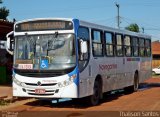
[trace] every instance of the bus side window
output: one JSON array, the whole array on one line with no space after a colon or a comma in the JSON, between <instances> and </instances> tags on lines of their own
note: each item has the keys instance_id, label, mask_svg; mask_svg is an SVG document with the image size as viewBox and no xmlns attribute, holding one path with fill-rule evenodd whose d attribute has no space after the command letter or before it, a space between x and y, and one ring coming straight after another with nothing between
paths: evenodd
<instances>
[{"instance_id":1,"label":"bus side window","mask_svg":"<svg viewBox=\"0 0 160 117\"><path fill-rule=\"evenodd\" d=\"M103 50L102 45L103 47L102 42L102 33L103 35L102 31L98 30L94 30L93 28L92 33L92 46L93 52L93 56L103 56Z\"/></svg>"},{"instance_id":2,"label":"bus side window","mask_svg":"<svg viewBox=\"0 0 160 117\"><path fill-rule=\"evenodd\" d=\"M123 48L123 38L122 34L116 34L116 45L117 43L116 48L116 52L117 56L123 56L124 55Z\"/></svg>"},{"instance_id":3,"label":"bus side window","mask_svg":"<svg viewBox=\"0 0 160 117\"><path fill-rule=\"evenodd\" d=\"M145 39L141 38L139 40L139 53L141 57L144 57L145 55L145 45L144 40Z\"/></svg>"},{"instance_id":4,"label":"bus side window","mask_svg":"<svg viewBox=\"0 0 160 117\"><path fill-rule=\"evenodd\" d=\"M145 48L146 56L149 57L151 56L151 40L147 39L145 41Z\"/></svg>"},{"instance_id":5,"label":"bus side window","mask_svg":"<svg viewBox=\"0 0 160 117\"><path fill-rule=\"evenodd\" d=\"M106 47L105 50L106 48L105 52L107 56L114 56L114 42L113 33L109 32L105 32L105 36L104 34L105 40L105 45Z\"/></svg>"},{"instance_id":6,"label":"bus side window","mask_svg":"<svg viewBox=\"0 0 160 117\"><path fill-rule=\"evenodd\" d=\"M138 46L138 38L136 37L132 37L132 55L135 57L139 56L139 52L138 49L139 51Z\"/></svg>"},{"instance_id":7,"label":"bus side window","mask_svg":"<svg viewBox=\"0 0 160 117\"><path fill-rule=\"evenodd\" d=\"M124 46L125 52L125 56L131 56L131 37L127 35L125 35L124 38Z\"/></svg>"}]
</instances>

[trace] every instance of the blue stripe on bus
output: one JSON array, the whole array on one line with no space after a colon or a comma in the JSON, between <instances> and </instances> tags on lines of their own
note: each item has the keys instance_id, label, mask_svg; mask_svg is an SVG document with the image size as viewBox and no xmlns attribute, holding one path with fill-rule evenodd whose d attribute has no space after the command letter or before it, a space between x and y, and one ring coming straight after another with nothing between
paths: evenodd
<instances>
[{"instance_id":1,"label":"blue stripe on bus","mask_svg":"<svg viewBox=\"0 0 160 117\"><path fill-rule=\"evenodd\" d=\"M76 35L77 35L79 24L79 20L77 19L73 19L74 25L74 31Z\"/></svg>"},{"instance_id":2,"label":"blue stripe on bus","mask_svg":"<svg viewBox=\"0 0 160 117\"><path fill-rule=\"evenodd\" d=\"M77 75L75 79L74 78L74 83L75 83L77 87L77 92L78 90L77 95L79 98L79 77L78 64L78 38L77 40L79 25L80 27L80 23L78 19L74 19L72 20L74 24L74 29L76 40L76 47L75 45L76 49L76 57L77 55L76 59L77 63L76 61L76 66L77 66L74 71L69 74L68 73L69 77L73 75L74 74L76 74Z\"/></svg>"},{"instance_id":3,"label":"blue stripe on bus","mask_svg":"<svg viewBox=\"0 0 160 117\"><path fill-rule=\"evenodd\" d=\"M77 66L72 72L67 75L70 77L72 77L70 76L76 75L76 79L75 77L73 82L78 86L79 84L79 78Z\"/></svg>"}]
</instances>

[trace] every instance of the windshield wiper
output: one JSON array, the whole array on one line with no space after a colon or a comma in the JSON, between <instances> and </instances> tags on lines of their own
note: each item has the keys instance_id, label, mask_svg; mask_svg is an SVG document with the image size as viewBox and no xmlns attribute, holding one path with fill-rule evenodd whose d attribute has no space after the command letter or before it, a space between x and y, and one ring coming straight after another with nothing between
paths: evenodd
<instances>
[{"instance_id":1,"label":"windshield wiper","mask_svg":"<svg viewBox=\"0 0 160 117\"><path fill-rule=\"evenodd\" d=\"M55 38L57 38L59 33L57 32L59 31L55 32Z\"/></svg>"},{"instance_id":2,"label":"windshield wiper","mask_svg":"<svg viewBox=\"0 0 160 117\"><path fill-rule=\"evenodd\" d=\"M54 43L55 43L57 38L59 34L60 33L56 32L55 33L53 36L52 40L48 40L48 44L47 53L48 55L48 51L56 49L55 48L53 44Z\"/></svg>"}]
</instances>

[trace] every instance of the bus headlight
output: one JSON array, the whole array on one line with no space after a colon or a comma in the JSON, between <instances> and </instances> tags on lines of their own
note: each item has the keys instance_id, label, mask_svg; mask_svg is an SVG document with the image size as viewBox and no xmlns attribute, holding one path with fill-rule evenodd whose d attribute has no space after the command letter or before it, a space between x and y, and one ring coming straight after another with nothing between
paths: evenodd
<instances>
[{"instance_id":1,"label":"bus headlight","mask_svg":"<svg viewBox=\"0 0 160 117\"><path fill-rule=\"evenodd\" d=\"M70 77L69 79L62 82L59 82L58 85L59 88L67 86L73 83L74 79L76 78L76 74L75 74L71 76Z\"/></svg>"},{"instance_id":2,"label":"bus headlight","mask_svg":"<svg viewBox=\"0 0 160 117\"><path fill-rule=\"evenodd\" d=\"M25 84L24 83L19 81L14 77L13 76L13 81L18 85L24 87Z\"/></svg>"},{"instance_id":3,"label":"bus headlight","mask_svg":"<svg viewBox=\"0 0 160 117\"><path fill-rule=\"evenodd\" d=\"M21 82L17 80L17 79L13 77L13 81L18 85L22 84L21 83Z\"/></svg>"},{"instance_id":4,"label":"bus headlight","mask_svg":"<svg viewBox=\"0 0 160 117\"><path fill-rule=\"evenodd\" d=\"M70 76L69 81L73 82L76 77L77 77L76 74L72 74L74 75Z\"/></svg>"},{"instance_id":5,"label":"bus headlight","mask_svg":"<svg viewBox=\"0 0 160 117\"><path fill-rule=\"evenodd\" d=\"M63 87L62 83L59 82L58 85L59 88Z\"/></svg>"},{"instance_id":6,"label":"bus headlight","mask_svg":"<svg viewBox=\"0 0 160 117\"><path fill-rule=\"evenodd\" d=\"M24 87L25 87L25 83L21 82L21 86Z\"/></svg>"}]
</instances>

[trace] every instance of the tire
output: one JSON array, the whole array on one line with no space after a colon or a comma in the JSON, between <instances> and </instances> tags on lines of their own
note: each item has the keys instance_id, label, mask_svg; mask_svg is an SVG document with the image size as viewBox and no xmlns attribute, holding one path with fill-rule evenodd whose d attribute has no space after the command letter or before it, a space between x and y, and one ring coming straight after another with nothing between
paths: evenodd
<instances>
[{"instance_id":1,"label":"tire","mask_svg":"<svg viewBox=\"0 0 160 117\"><path fill-rule=\"evenodd\" d=\"M132 86L126 87L124 89L127 94L130 93L132 93L138 91L139 85L139 80L138 73L135 73L134 77L134 81Z\"/></svg>"},{"instance_id":2,"label":"tire","mask_svg":"<svg viewBox=\"0 0 160 117\"><path fill-rule=\"evenodd\" d=\"M138 91L139 85L139 80L138 73L135 73L134 77L134 81L133 90L134 92Z\"/></svg>"},{"instance_id":3,"label":"tire","mask_svg":"<svg viewBox=\"0 0 160 117\"><path fill-rule=\"evenodd\" d=\"M101 89L100 82L97 80L96 79L94 84L93 91L93 95L89 96L87 100L89 104L90 105L95 106L99 104L101 95Z\"/></svg>"}]
</instances>

